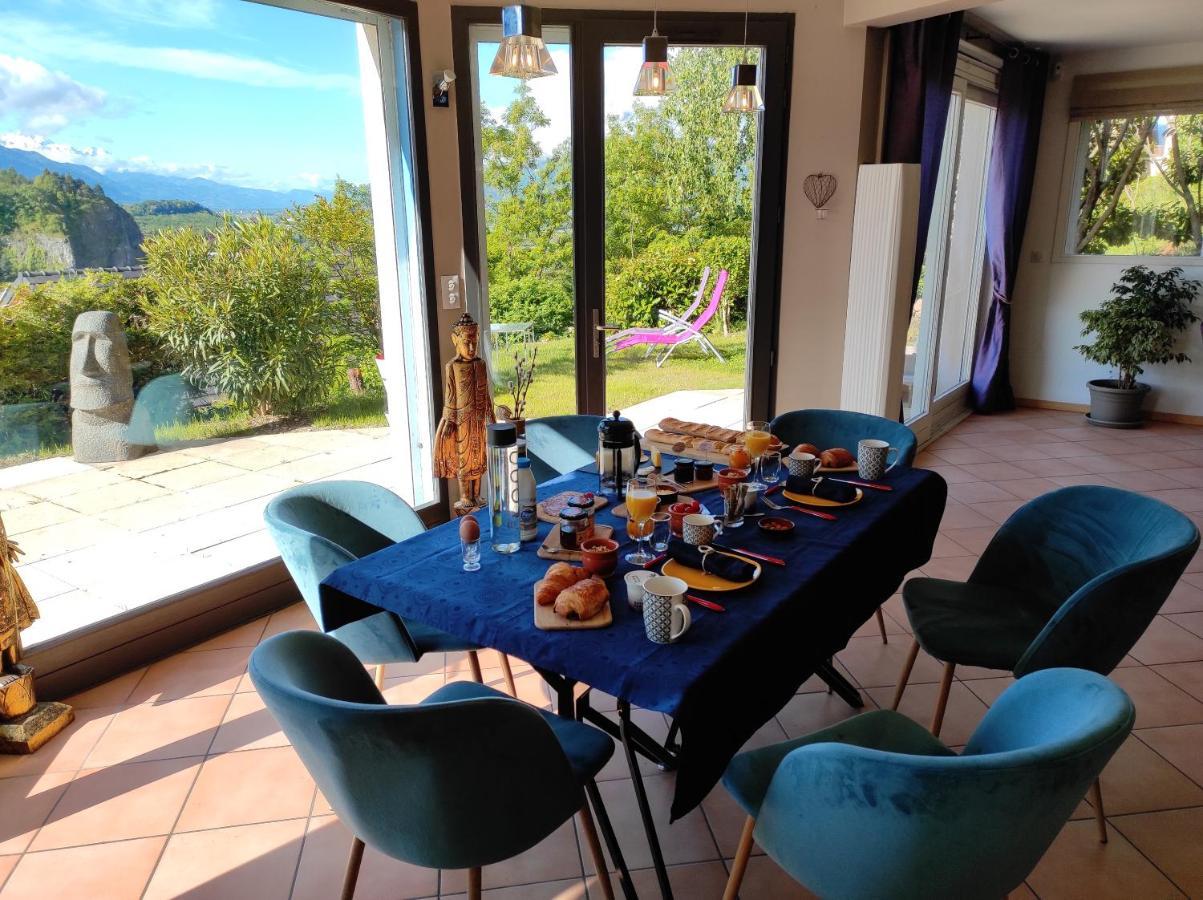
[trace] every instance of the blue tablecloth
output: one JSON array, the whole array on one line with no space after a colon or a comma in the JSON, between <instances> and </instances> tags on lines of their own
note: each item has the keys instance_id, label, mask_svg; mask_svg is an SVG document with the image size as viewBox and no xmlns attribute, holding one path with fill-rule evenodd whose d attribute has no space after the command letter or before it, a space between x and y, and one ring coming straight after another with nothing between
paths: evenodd
<instances>
[{"instance_id":1,"label":"blue tablecloth","mask_svg":"<svg viewBox=\"0 0 1203 900\"><path fill-rule=\"evenodd\" d=\"M322 613L331 629L382 608L521 658L536 667L561 674L642 707L674 715L682 738L672 818L682 816L701 801L747 738L782 707L821 662L845 646L851 636L899 586L906 574L928 561L945 504L946 484L939 475L915 468L890 474L891 492L866 491L862 502L836 511L838 522L785 513L798 524L791 539L763 537L750 518L742 528L728 531L719 541L787 559L787 568L766 565L757 584L738 592L708 594L728 608L722 614L691 605L692 628L676 645L659 645L647 640L640 615L628 609L623 575L633 567L623 562L608 581L615 624L600 630L540 631L533 624L533 585L552 563L535 556L537 543L527 544L515 555L499 555L488 550L486 517L482 515L482 569L472 573L462 571L457 521L450 522L337 569L321 586ZM573 472L540 485L540 498L563 491L596 489L596 474ZM618 539L625 540L624 521L603 510L597 520L614 526ZM695 495L715 511L722 506L716 490ZM539 526L540 543L552 526L544 523Z\"/></svg>"}]
</instances>

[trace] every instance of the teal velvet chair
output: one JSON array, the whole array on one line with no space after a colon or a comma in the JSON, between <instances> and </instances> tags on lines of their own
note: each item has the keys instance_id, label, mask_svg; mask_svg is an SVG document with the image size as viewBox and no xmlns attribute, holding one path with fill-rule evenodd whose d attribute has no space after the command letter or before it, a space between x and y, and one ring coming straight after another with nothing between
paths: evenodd
<instances>
[{"instance_id":1,"label":"teal velvet chair","mask_svg":"<svg viewBox=\"0 0 1203 900\"><path fill-rule=\"evenodd\" d=\"M910 428L898 422L883 417L857 412L829 409L803 409L780 414L770 422L770 431L786 444L810 443L823 450L842 446L855 456L858 442L863 439L876 439L886 441L898 450L898 466L911 467L917 450L917 438Z\"/></svg>"},{"instance_id":2,"label":"teal velvet chair","mask_svg":"<svg viewBox=\"0 0 1203 900\"><path fill-rule=\"evenodd\" d=\"M363 663L376 665L376 684L382 687L386 663L415 662L426 652L467 651L475 679L484 680L477 654L479 646L418 622L404 620L389 611L376 612L331 631L325 624L319 599L319 584L338 567L424 531L426 527L409 504L386 488L373 483L358 481L326 481L288 489L271 500L264 511L265 522L285 564L320 629L336 637L353 650ZM504 677L511 695L517 696L508 657L499 653Z\"/></svg>"},{"instance_id":3,"label":"teal velvet chair","mask_svg":"<svg viewBox=\"0 0 1203 900\"><path fill-rule=\"evenodd\" d=\"M993 704L961 753L954 753L921 726L893 711L868 712L811 735L737 755L728 767L723 783L748 815L724 899L734 900L754 841L791 876L822 897L874 900L1003 898L1024 880L1069 818L1086 789L1131 731L1135 709L1125 693L1102 675L1079 669L1048 669L1015 683Z\"/></svg>"},{"instance_id":4,"label":"teal velvet chair","mask_svg":"<svg viewBox=\"0 0 1203 900\"><path fill-rule=\"evenodd\" d=\"M469 682L449 683L415 705L388 705L354 653L332 636L298 630L275 636L254 649L248 668L254 686L336 813L354 835L342 896L347 900L352 896L365 843L392 857L422 867L469 870L469 897L480 896L480 868L522 853L549 835L574 815L578 816L606 897L612 897L607 868L585 797L592 799L608 839L613 835L593 779L613 754L613 740L598 729L542 711L482 685Z\"/></svg>"},{"instance_id":5,"label":"teal velvet chair","mask_svg":"<svg viewBox=\"0 0 1203 900\"><path fill-rule=\"evenodd\" d=\"M598 426L603 417L594 415L560 415L531 420L526 423L527 453L531 460L532 473L537 483L541 483L552 478L572 471L594 462L598 444Z\"/></svg>"},{"instance_id":6,"label":"teal velvet chair","mask_svg":"<svg viewBox=\"0 0 1203 900\"><path fill-rule=\"evenodd\" d=\"M1039 670L1068 665L1107 675L1145 632L1199 547L1200 534L1192 521L1174 508L1144 495L1103 486L1075 486L1054 491L1030 501L1012 515L990 541L966 583L925 577L912 579L904 585L903 600L915 639L898 681L892 708L898 707L920 648L945 664L931 729L938 736L956 664L1011 671L1017 679ZM1107 839L1100 792L1096 784L1092 798L1103 842Z\"/></svg>"}]
</instances>

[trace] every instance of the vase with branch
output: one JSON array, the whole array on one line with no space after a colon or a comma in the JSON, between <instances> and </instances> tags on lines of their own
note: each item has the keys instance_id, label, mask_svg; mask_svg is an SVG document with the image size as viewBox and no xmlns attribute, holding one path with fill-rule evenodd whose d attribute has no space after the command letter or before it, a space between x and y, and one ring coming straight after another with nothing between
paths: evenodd
<instances>
[{"instance_id":1,"label":"vase with branch","mask_svg":"<svg viewBox=\"0 0 1203 900\"><path fill-rule=\"evenodd\" d=\"M512 406L498 405L498 416L514 423L520 436L524 433L524 428L527 409L527 396L536 371L538 347L530 343L514 352L514 378L506 383L513 402Z\"/></svg>"}]
</instances>

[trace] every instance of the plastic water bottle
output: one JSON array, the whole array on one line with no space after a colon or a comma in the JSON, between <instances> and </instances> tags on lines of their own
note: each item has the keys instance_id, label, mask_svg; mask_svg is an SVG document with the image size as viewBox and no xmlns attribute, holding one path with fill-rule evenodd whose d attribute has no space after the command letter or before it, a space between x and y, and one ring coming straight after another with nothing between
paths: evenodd
<instances>
[{"instance_id":1,"label":"plastic water bottle","mask_svg":"<svg viewBox=\"0 0 1203 900\"><path fill-rule=\"evenodd\" d=\"M506 554L517 552L520 547L516 433L513 423L499 423L487 425L488 464L488 486L490 545L495 552Z\"/></svg>"},{"instance_id":2,"label":"plastic water bottle","mask_svg":"<svg viewBox=\"0 0 1203 900\"><path fill-rule=\"evenodd\" d=\"M531 470L529 457L519 456L517 462L518 514L520 540L524 542L536 540L537 536L538 521L537 516L536 484Z\"/></svg>"}]
</instances>

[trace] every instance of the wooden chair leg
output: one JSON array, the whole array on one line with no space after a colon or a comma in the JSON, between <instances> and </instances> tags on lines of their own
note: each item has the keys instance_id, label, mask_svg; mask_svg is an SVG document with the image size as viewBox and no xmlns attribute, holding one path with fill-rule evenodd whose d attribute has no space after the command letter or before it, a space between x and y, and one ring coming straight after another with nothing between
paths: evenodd
<instances>
[{"instance_id":1,"label":"wooden chair leg","mask_svg":"<svg viewBox=\"0 0 1203 900\"><path fill-rule=\"evenodd\" d=\"M882 607L878 607L875 614L883 644L888 644L888 640Z\"/></svg>"},{"instance_id":2,"label":"wooden chair leg","mask_svg":"<svg viewBox=\"0 0 1203 900\"><path fill-rule=\"evenodd\" d=\"M480 867L474 867L469 869L468 874L468 882L467 895L470 900L480 900L481 896L481 879L482 871Z\"/></svg>"},{"instance_id":3,"label":"wooden chair leg","mask_svg":"<svg viewBox=\"0 0 1203 900\"><path fill-rule=\"evenodd\" d=\"M891 709L897 710L899 706L920 649L920 645L918 640L913 640L909 653L899 676L899 680L897 685L892 704Z\"/></svg>"},{"instance_id":4,"label":"wooden chair leg","mask_svg":"<svg viewBox=\"0 0 1203 900\"><path fill-rule=\"evenodd\" d=\"M1104 807L1101 794L1101 786L1100 781L1097 777L1090 788L1090 800L1094 808L1100 843L1108 843L1108 838Z\"/></svg>"},{"instance_id":5,"label":"wooden chair leg","mask_svg":"<svg viewBox=\"0 0 1203 900\"><path fill-rule=\"evenodd\" d=\"M483 684L484 680L478 656L476 651L468 651L469 662L471 667L474 679L477 682Z\"/></svg>"},{"instance_id":6,"label":"wooden chair leg","mask_svg":"<svg viewBox=\"0 0 1203 900\"><path fill-rule=\"evenodd\" d=\"M341 894L341 900L352 900L356 886L364 849L364 842L355 836L353 840L345 872L344 881Z\"/></svg>"},{"instance_id":7,"label":"wooden chair leg","mask_svg":"<svg viewBox=\"0 0 1203 900\"><path fill-rule=\"evenodd\" d=\"M956 664L949 662L945 664L936 705L931 725L931 733L935 736L939 736L943 721L953 679Z\"/></svg>"},{"instance_id":8,"label":"wooden chair leg","mask_svg":"<svg viewBox=\"0 0 1203 900\"><path fill-rule=\"evenodd\" d=\"M508 691L512 697L517 698L518 695L514 678L511 668L509 659L507 655L503 653L499 653L503 675Z\"/></svg>"},{"instance_id":9,"label":"wooden chair leg","mask_svg":"<svg viewBox=\"0 0 1203 900\"><path fill-rule=\"evenodd\" d=\"M733 860L728 882L723 895L723 900L734 900L738 895L742 880L745 873L753 845L753 835L756 821L754 817L749 816L745 821L736 854Z\"/></svg>"},{"instance_id":10,"label":"wooden chair leg","mask_svg":"<svg viewBox=\"0 0 1203 900\"><path fill-rule=\"evenodd\" d=\"M383 693L385 677L385 664L378 664L375 669L375 686Z\"/></svg>"},{"instance_id":11,"label":"wooden chair leg","mask_svg":"<svg viewBox=\"0 0 1203 900\"><path fill-rule=\"evenodd\" d=\"M598 836L593 819L586 800L581 806L578 815L598 877L602 892L605 900L614 900L614 895L607 863Z\"/></svg>"}]
</instances>

